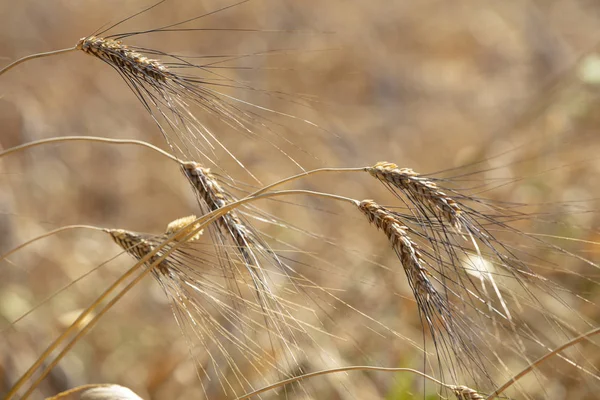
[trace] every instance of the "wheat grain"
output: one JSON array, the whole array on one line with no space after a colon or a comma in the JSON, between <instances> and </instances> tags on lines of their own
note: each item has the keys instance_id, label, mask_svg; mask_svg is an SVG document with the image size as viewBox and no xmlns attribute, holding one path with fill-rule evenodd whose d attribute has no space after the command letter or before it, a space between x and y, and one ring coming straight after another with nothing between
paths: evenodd
<instances>
[{"instance_id":1,"label":"wheat grain","mask_svg":"<svg viewBox=\"0 0 600 400\"><path fill-rule=\"evenodd\" d=\"M199 228L199 224L194 222L198 219L194 214L189 216L180 218L173 221L168 224L165 233L168 236L174 235L173 240L178 241L193 241L198 239L203 235L203 230ZM193 236L189 237L190 233Z\"/></svg>"}]
</instances>

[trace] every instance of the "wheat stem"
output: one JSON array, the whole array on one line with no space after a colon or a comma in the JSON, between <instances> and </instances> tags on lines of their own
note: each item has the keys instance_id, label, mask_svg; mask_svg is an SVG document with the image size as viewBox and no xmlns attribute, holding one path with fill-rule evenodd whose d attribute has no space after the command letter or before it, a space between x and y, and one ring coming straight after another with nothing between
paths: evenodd
<instances>
[{"instance_id":1,"label":"wheat stem","mask_svg":"<svg viewBox=\"0 0 600 400\"><path fill-rule=\"evenodd\" d=\"M183 161L169 153L153 145L143 141L131 139L114 139L90 136L67 136L63 137L59 137L39 140L30 142L10 148L1 152L0 153L0 158L13 153L23 150L46 144L73 141L83 141L98 142L116 144L130 144L137 145L149 148L170 159L179 163L183 163Z\"/></svg>"},{"instance_id":2,"label":"wheat stem","mask_svg":"<svg viewBox=\"0 0 600 400\"><path fill-rule=\"evenodd\" d=\"M0 70L0 76L14 67L20 64L33 59L51 56L65 53L77 50L77 47L68 48L47 52L38 53L23 57L17 60L5 67Z\"/></svg>"},{"instance_id":3,"label":"wheat stem","mask_svg":"<svg viewBox=\"0 0 600 400\"><path fill-rule=\"evenodd\" d=\"M23 394L22 399L26 399L37 387L41 382L56 365L86 333L90 331L99 319L119 300L132 288L144 278L154 267L160 260L141 273L124 288L99 311L71 340L63 349L45 368L27 391ZM141 265L137 263L123 276L119 279L109 288L110 290L107 295L114 290L114 288L139 269ZM89 315L94 309L99 302L103 300L105 296L102 296L92 304L92 309L83 313L78 318L71 327L75 327L78 322ZM49 350L54 351L57 346L53 348L51 346Z\"/></svg>"},{"instance_id":4,"label":"wheat stem","mask_svg":"<svg viewBox=\"0 0 600 400\"><path fill-rule=\"evenodd\" d=\"M357 371L368 371L391 372L408 372L416 374L437 384L448 388L455 392L458 395L468 390L471 393L476 393L475 391L464 386L449 385L442 382L429 375L417 370L409 368L395 367L360 366L359 366L349 366L347 367L335 368L323 370L305 374L280 381L271 385L261 388L237 398L235 400L244 400L263 393L295 382L314 377L324 375L342 372ZM470 397L474 399L476 397Z\"/></svg>"},{"instance_id":5,"label":"wheat stem","mask_svg":"<svg viewBox=\"0 0 600 400\"><path fill-rule=\"evenodd\" d=\"M541 357L532 363L520 372L511 378L503 385L498 389L489 395L485 400L492 400L502 393L518 380L548 359L566 349L582 341L600 333L600 326L587 332L567 342Z\"/></svg>"},{"instance_id":6,"label":"wheat stem","mask_svg":"<svg viewBox=\"0 0 600 400\"><path fill-rule=\"evenodd\" d=\"M142 260L137 263L126 272L97 298L89 307L85 309L73 323L56 339L55 339L13 386L6 396L7 400L15 396L17 392L24 384L26 380L30 378L37 369L41 366L51 353L55 351L58 346L80 325L87 316L91 314L98 305L102 301L115 290L117 286L127 279L143 265ZM25 399L49 371L45 372L41 376L22 398ZM63 357L59 354L60 358L57 357L56 361ZM143 272L144 276L146 271Z\"/></svg>"},{"instance_id":7,"label":"wheat stem","mask_svg":"<svg viewBox=\"0 0 600 400\"><path fill-rule=\"evenodd\" d=\"M322 168L304 172L290 177L285 178L281 180L268 185L251 194L256 195L261 194L275 187L291 181L312 175L325 172L364 172L365 168L363 166L358 168Z\"/></svg>"}]
</instances>

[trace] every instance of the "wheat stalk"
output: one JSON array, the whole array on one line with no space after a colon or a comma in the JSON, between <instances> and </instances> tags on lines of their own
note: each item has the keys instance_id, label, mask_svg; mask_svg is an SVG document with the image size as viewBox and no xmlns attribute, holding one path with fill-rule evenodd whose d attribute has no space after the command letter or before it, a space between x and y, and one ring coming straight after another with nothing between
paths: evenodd
<instances>
[{"instance_id":1,"label":"wheat stalk","mask_svg":"<svg viewBox=\"0 0 600 400\"><path fill-rule=\"evenodd\" d=\"M417 303L419 312L433 337L440 356L449 351L454 353L457 360L462 364L466 366L476 361L476 349L472 349L468 339L460 337L469 333L470 328L460 328L458 318L452 311L453 307L446 297L441 295L430 280L430 273L426 267L427 263L417 243L412 240L409 234L410 230L402 221L399 214L394 213L371 200L362 200L358 207L370 222L385 233L392 247L398 255ZM446 340L450 341L449 348L443 348ZM437 325L441 326L441 334L437 333ZM478 368L484 369L479 364Z\"/></svg>"}]
</instances>

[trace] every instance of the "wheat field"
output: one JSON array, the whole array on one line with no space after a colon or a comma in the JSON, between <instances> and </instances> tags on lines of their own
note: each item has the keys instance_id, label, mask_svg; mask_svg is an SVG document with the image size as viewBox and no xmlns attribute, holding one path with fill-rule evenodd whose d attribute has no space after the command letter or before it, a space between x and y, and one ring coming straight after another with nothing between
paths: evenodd
<instances>
[{"instance_id":1,"label":"wheat field","mask_svg":"<svg viewBox=\"0 0 600 400\"><path fill-rule=\"evenodd\" d=\"M407 370L352 370L310 377L252 397L338 399L486 398L514 375L556 347L598 327L600 295L598 264L598 149L596 108L600 84L600 57L595 51L600 37L600 6L584 1L485 3L470 1L295 1L254 0L239 2L170 0L112 27L155 3L86 0L81 2L1 2L0 59L2 67L23 56L77 46L75 51L25 62L0 75L0 168L0 254L62 226L93 226L66 229L25 246L0 261L0 392L4 398L38 357L102 292L141 259L147 273L78 341L35 387L23 386L14 397L48 398L80 385L106 383L127 386L144 399L234 399L281 380L329 369L360 366L418 370L436 381ZM598 337L592 336L544 361L496 398L594 399L600 385ZM114 141L59 140L8 154L7 150L33 141L70 136L103 137ZM98 314L97 310L73 326L78 329ZM164 150L160 152L133 141L144 141ZM235 208L236 200L255 195Z\"/></svg>"}]
</instances>

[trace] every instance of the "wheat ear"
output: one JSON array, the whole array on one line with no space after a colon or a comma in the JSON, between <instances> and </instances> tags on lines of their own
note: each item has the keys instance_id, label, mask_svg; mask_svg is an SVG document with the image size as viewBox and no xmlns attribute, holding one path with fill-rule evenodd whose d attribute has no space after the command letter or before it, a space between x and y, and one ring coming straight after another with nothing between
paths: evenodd
<instances>
[{"instance_id":1,"label":"wheat ear","mask_svg":"<svg viewBox=\"0 0 600 400\"><path fill-rule=\"evenodd\" d=\"M281 180L266 186L254 193L255 195L265 192L285 183L319 173L366 172L377 179L398 189L409 197L415 200L415 203L429 208L433 213L438 215L448 222L458 230L461 226L462 209L458 203L439 188L436 183L429 179L422 176L410 168L400 168L395 164L383 161L381 161L372 166L352 168L322 168L304 172Z\"/></svg>"},{"instance_id":2,"label":"wheat ear","mask_svg":"<svg viewBox=\"0 0 600 400\"><path fill-rule=\"evenodd\" d=\"M462 211L459 205L436 185L432 180L422 177L410 168L400 168L395 164L387 162L379 162L371 167L366 167L364 170L374 177L401 190L422 204L429 206L432 211L438 210L439 214L443 218L457 229L460 229L461 223L460 219Z\"/></svg>"},{"instance_id":3,"label":"wheat ear","mask_svg":"<svg viewBox=\"0 0 600 400\"><path fill-rule=\"evenodd\" d=\"M368 220L384 232L387 236L393 248L398 251L402 265L413 289L419 294L427 297L434 296L438 296L437 292L428 278L428 272L425 267L425 263L418 246L410 237L408 233L409 229L401 223L398 217L385 208L379 205L372 200L364 200L360 202L359 209L367 216Z\"/></svg>"},{"instance_id":4,"label":"wheat ear","mask_svg":"<svg viewBox=\"0 0 600 400\"><path fill-rule=\"evenodd\" d=\"M75 48L100 59L110 65L114 65L119 68L125 70L149 83L164 83L168 79L172 78L173 74L168 71L168 68L158 61L147 57L131 49L120 41L111 39L94 36L88 36L80 39Z\"/></svg>"},{"instance_id":5,"label":"wheat ear","mask_svg":"<svg viewBox=\"0 0 600 400\"><path fill-rule=\"evenodd\" d=\"M211 174L210 169L204 168L199 164L194 162L187 162L182 164L185 176L189 179L195 191L199 197L206 205L209 211L214 211L222 208L231 202L231 196L226 193L213 175ZM247 250L248 244L252 241L249 235L250 230L242 221L236 211L233 210L226 213L221 217L217 221L223 231L231 237L238 247L238 249L245 259L249 257ZM253 262L249 258L247 261Z\"/></svg>"}]
</instances>

